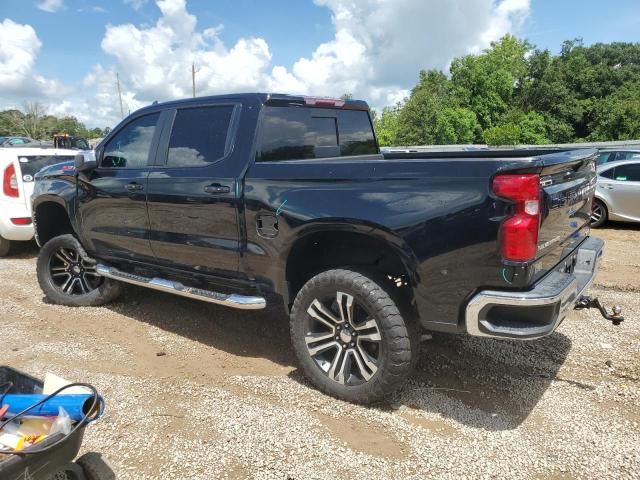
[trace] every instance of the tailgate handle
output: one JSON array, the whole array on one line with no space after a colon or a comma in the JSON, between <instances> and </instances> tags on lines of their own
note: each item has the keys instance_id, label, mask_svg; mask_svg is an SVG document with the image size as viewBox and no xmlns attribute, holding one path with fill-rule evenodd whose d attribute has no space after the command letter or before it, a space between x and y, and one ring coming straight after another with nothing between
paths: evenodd
<instances>
[{"instance_id":1,"label":"tailgate handle","mask_svg":"<svg viewBox=\"0 0 640 480\"><path fill-rule=\"evenodd\" d=\"M218 184L211 184L213 185L206 186L204 189L205 192L211 194L221 194L228 193L230 192L230 188L231 187Z\"/></svg>"}]
</instances>

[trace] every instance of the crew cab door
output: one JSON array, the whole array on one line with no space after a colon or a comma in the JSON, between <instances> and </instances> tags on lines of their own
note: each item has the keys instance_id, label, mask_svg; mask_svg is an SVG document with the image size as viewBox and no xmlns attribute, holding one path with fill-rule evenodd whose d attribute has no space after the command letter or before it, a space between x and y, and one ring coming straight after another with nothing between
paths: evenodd
<instances>
[{"instance_id":1,"label":"crew cab door","mask_svg":"<svg viewBox=\"0 0 640 480\"><path fill-rule=\"evenodd\" d=\"M143 261L153 260L153 255L149 241L149 220L146 206L147 182L149 171L149 163L154 154L160 131L159 124L161 114L157 112L134 118L118 130L97 153L98 167L86 175L79 174L79 203L78 207L82 226L83 243L90 253L102 258L112 257Z\"/></svg>"},{"instance_id":2,"label":"crew cab door","mask_svg":"<svg viewBox=\"0 0 640 480\"><path fill-rule=\"evenodd\" d=\"M163 266L223 277L235 276L238 269L240 246L237 205L238 199L236 177L242 166L233 164L231 156L233 148L234 126L239 115L240 105L230 103L213 105L189 106L172 111L172 116L163 132L155 164L149 176L147 205L149 214L151 246L158 262Z\"/></svg>"}]
</instances>

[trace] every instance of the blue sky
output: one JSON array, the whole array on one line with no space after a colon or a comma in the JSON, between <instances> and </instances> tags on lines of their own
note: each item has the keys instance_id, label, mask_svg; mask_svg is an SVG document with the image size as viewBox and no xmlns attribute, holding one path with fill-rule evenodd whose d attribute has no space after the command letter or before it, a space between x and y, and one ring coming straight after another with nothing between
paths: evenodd
<instances>
[{"instance_id":1,"label":"blue sky","mask_svg":"<svg viewBox=\"0 0 640 480\"><path fill-rule=\"evenodd\" d=\"M190 85L189 67L192 60L198 63L200 89L203 94L225 91L274 89L322 94L352 93L367 98L377 107L399 100L415 82L420 68L445 68L452 57L483 48L490 41L510 31L556 53L563 40L582 37L586 43L640 40L640 0L429 0L379 0L375 12L367 0L186 0L79 0L2 0L0 15L0 66L6 73L4 82L0 71L0 108L33 98L51 104L51 113L74 114L90 124L117 121L112 92L116 70L120 74L129 110L155 99L163 100L187 95Z\"/></svg>"}]
</instances>

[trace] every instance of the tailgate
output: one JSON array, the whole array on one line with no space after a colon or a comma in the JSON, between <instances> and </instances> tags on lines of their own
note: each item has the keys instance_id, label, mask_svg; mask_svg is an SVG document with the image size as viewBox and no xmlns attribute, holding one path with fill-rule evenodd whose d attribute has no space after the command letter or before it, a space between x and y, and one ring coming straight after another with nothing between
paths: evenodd
<instances>
[{"instance_id":1,"label":"tailgate","mask_svg":"<svg viewBox=\"0 0 640 480\"><path fill-rule=\"evenodd\" d=\"M541 164L540 180L542 192L541 205L541 220L538 241L537 257L540 273L544 273L559 262L583 240L589 233L592 200L596 184L596 173L595 162L597 151L590 149L549 154L539 157Z\"/></svg>"}]
</instances>

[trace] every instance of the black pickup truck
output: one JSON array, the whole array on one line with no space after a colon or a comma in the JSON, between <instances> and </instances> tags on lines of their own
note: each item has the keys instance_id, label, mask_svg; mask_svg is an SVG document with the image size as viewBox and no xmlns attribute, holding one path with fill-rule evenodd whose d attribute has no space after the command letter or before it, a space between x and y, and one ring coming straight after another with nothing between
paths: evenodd
<instances>
[{"instance_id":1,"label":"black pickup truck","mask_svg":"<svg viewBox=\"0 0 640 480\"><path fill-rule=\"evenodd\" d=\"M364 403L377 401L405 380L416 360L420 341L434 331L507 339L535 339L552 333L572 308L595 303L582 295L594 277L603 252L603 241L589 236L589 222L596 179L594 150L550 151L498 150L494 151L380 154L366 102L270 94L236 94L156 104L133 113L111 132L91 154L78 155L74 161L47 167L38 174L33 201L33 219L41 252L37 263L39 284L50 301L66 305L98 305L116 298L123 281L239 309L283 307L290 317L291 341L304 372L319 389L342 399Z\"/></svg>"}]
</instances>

